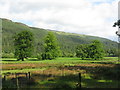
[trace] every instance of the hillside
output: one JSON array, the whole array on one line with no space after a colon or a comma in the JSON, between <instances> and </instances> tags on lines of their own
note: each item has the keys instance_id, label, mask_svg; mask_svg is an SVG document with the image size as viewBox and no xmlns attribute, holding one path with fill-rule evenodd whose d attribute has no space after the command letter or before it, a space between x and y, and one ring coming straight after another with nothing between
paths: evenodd
<instances>
[{"instance_id":1,"label":"hillside","mask_svg":"<svg viewBox=\"0 0 120 90\"><path fill-rule=\"evenodd\" d=\"M72 54L72 56L75 52L75 47L80 44L89 43L93 40L95 39L99 40L103 43L105 47L103 48L108 49L114 48L117 49L117 42L111 41L111 40L99 37L92 36L86 35L76 34L72 33L60 32L61 31L48 30L34 27L30 27L22 23L16 22L14 22L10 20L6 19L2 19L2 27L3 25L2 30L2 52L5 53L12 53L14 52L13 37L16 33L20 33L19 32L24 30L28 30L32 32L33 32L34 36L34 42L35 40L34 44L35 48L34 46L34 54L38 53L43 51L43 42L44 44L43 40L45 36L48 32L49 31L54 32L58 40L58 42L60 46L63 53L64 54Z\"/></svg>"}]
</instances>

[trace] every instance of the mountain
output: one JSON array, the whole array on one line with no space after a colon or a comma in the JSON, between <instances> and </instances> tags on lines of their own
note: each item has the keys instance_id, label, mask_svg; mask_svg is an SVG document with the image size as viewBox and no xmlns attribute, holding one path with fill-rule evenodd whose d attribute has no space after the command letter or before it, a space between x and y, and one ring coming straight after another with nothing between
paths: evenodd
<instances>
[{"instance_id":1,"label":"mountain","mask_svg":"<svg viewBox=\"0 0 120 90\"><path fill-rule=\"evenodd\" d=\"M36 55L36 53L39 53L43 51L43 48L44 38L47 34L49 31L54 33L56 36L58 40L58 42L64 55L68 56L66 55L70 54L73 55L75 52L75 47L80 44L84 44L89 43L93 40L96 40L94 39L101 41L104 45L105 50L115 48L113 49L117 49L117 42L109 40L109 39L93 36L77 34L73 33L69 33L57 31L45 29L33 27L31 27L25 24L18 22L13 22L12 20L4 19L2 17L2 52L5 53L13 53L14 51L14 46L13 42L14 38L13 38L15 34L20 32L24 30L28 30L32 32L34 35L34 55Z\"/></svg>"}]
</instances>

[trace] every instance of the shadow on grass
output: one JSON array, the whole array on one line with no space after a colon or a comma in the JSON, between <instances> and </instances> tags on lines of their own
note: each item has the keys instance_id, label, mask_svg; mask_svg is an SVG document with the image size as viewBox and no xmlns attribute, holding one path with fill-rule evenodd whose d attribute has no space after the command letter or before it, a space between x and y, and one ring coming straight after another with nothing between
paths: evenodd
<instances>
[{"instance_id":1,"label":"shadow on grass","mask_svg":"<svg viewBox=\"0 0 120 90\"><path fill-rule=\"evenodd\" d=\"M96 66L97 67L87 66L72 66L62 68L64 69L73 70L71 69L77 70L77 69L81 70L85 70L87 74L89 74L90 78L89 79L84 77L83 75L81 81L83 85L82 84L82 88L117 88L119 86L117 82L118 82L118 77L120 77L119 73L117 72L120 72L120 65L115 65L112 67ZM23 78L19 78L19 80L21 84L21 88L27 87L28 88L36 88L34 87L41 88L50 88L52 90L60 89L65 90L74 88L75 89L80 88L78 87L77 86L78 81L79 83L79 79L78 74L71 74L63 76L58 75L54 75L50 74L47 75L43 73L44 74L37 73L39 74L32 73L31 78L32 78L31 81L27 81L27 79ZM12 79L14 80L6 80L6 82L3 82L4 87L15 87L14 84L16 80L17 79ZM111 82L107 82L105 81L110 81L108 80L112 80ZM102 82L98 80L103 80ZM10 85L7 84L11 83L10 84Z\"/></svg>"},{"instance_id":2,"label":"shadow on grass","mask_svg":"<svg viewBox=\"0 0 120 90\"><path fill-rule=\"evenodd\" d=\"M92 78L91 81L96 80L103 80L107 81L111 80L113 83L112 84L109 82L110 83L106 82L100 82L98 83L103 83L105 84L102 85L105 86L103 85L106 84L109 86L107 87L113 87L111 86L116 87L117 89L118 85L120 89L120 82L119 84L120 80L119 82L120 78L119 79L120 75L120 65L118 64L114 64L115 65L111 67L111 66L110 67L100 66L94 66L96 67L90 66L74 66L66 67L66 69L70 70L74 69L75 70L85 70L86 72L87 73L93 76L90 77ZM109 65L113 65L111 64L107 64ZM114 83L114 86L113 85Z\"/></svg>"},{"instance_id":3,"label":"shadow on grass","mask_svg":"<svg viewBox=\"0 0 120 90\"><path fill-rule=\"evenodd\" d=\"M68 83L71 82L78 82L78 77L75 75L69 75L63 76L55 75L55 76L51 74L46 75L44 74L33 74L33 77L39 77L40 79L41 84L42 82L41 86L42 85L45 87L49 88L49 90L54 90L58 89L62 90L66 90L71 89L69 90L74 89L76 88L76 84L74 87L70 84ZM42 83L43 82L45 83Z\"/></svg>"},{"instance_id":4,"label":"shadow on grass","mask_svg":"<svg viewBox=\"0 0 120 90\"><path fill-rule=\"evenodd\" d=\"M10 62L15 61L21 61L23 60L11 59L2 59L2 61L6 61ZM24 61L38 61L38 59L36 58L27 58L29 59L24 59Z\"/></svg>"},{"instance_id":5,"label":"shadow on grass","mask_svg":"<svg viewBox=\"0 0 120 90\"><path fill-rule=\"evenodd\" d=\"M55 77L51 79L47 79L47 80L44 84L44 85L50 87L48 88L52 88L49 90L63 89L61 90L76 89L80 90L80 87L78 86L77 85L79 81L79 78L77 74L76 75L72 74L64 76L55 76ZM82 85L82 88L117 88L116 81L109 82L105 82L107 81L105 80L101 82L100 83L99 79L95 79L94 77L91 77L91 79L87 79L83 76L82 75L81 83L85 85ZM41 74L42 75L38 74L34 76L38 76L45 79L45 78L49 78L51 76L47 75ZM44 81L43 79L41 82ZM53 83L54 82L56 83Z\"/></svg>"},{"instance_id":6,"label":"shadow on grass","mask_svg":"<svg viewBox=\"0 0 120 90\"><path fill-rule=\"evenodd\" d=\"M51 74L45 75L47 74L35 74L33 73L31 77L31 80L29 80L23 77L19 77L18 80L19 78L19 86L20 88L35 89L33 88L42 89L46 89L46 88L50 90L54 90L58 89L63 90L73 89L77 90L76 89L80 90L80 89L77 85L79 81L79 79L78 74L71 74L64 76L55 75L55 76ZM99 75L98 78L97 78L91 77L90 79L86 79L84 76L82 76L81 83L85 85L82 85L82 88L114 88L112 87L116 88L115 85L116 82L98 82L99 78L100 80L99 76L100 78L101 76ZM13 78L10 80L3 81L3 88L4 88L3 90L7 88L7 90L9 90L9 88L17 88L16 83L16 78ZM102 78L103 77L105 76L102 76Z\"/></svg>"},{"instance_id":7,"label":"shadow on grass","mask_svg":"<svg viewBox=\"0 0 120 90\"><path fill-rule=\"evenodd\" d=\"M5 61L12 62L17 61L17 59L15 60L3 60L1 61Z\"/></svg>"},{"instance_id":8,"label":"shadow on grass","mask_svg":"<svg viewBox=\"0 0 120 90\"><path fill-rule=\"evenodd\" d=\"M30 58L26 60L29 61L41 61L36 58Z\"/></svg>"},{"instance_id":9,"label":"shadow on grass","mask_svg":"<svg viewBox=\"0 0 120 90\"><path fill-rule=\"evenodd\" d=\"M22 88L27 90L31 87L28 86L34 86L38 84L39 83L35 82L35 80L31 78L30 81L28 78L22 77L18 77L18 83L16 78L13 78L6 80L3 79L2 82L2 90L18 90L18 88L21 90L22 90Z\"/></svg>"},{"instance_id":10,"label":"shadow on grass","mask_svg":"<svg viewBox=\"0 0 120 90\"><path fill-rule=\"evenodd\" d=\"M91 71L89 70L88 69L88 73L90 73L90 76L92 73L92 77L91 75L90 78L86 78L83 76L82 75L82 80L81 80L84 85L83 84L82 88L118 88L119 84L118 86L118 81L116 78L116 74L114 73L112 74L113 71L109 72L110 73L106 72L105 72L101 70L99 71L98 69L99 73L96 71L93 73L92 71L94 71L92 67L91 69L90 67ZM77 82L78 84L79 80L78 74L68 74L70 75L62 76L56 76L51 79L47 79L49 80L45 83L43 84L46 85L51 85L51 88L54 90L58 88L62 89L63 87L65 90L68 89L75 88L75 89L80 87L77 87ZM41 77L43 78L43 82L45 78L47 78L51 77L51 75L37 74L33 74L36 76ZM55 82L54 84L52 83L51 82L51 81ZM111 74L113 75L110 75Z\"/></svg>"}]
</instances>

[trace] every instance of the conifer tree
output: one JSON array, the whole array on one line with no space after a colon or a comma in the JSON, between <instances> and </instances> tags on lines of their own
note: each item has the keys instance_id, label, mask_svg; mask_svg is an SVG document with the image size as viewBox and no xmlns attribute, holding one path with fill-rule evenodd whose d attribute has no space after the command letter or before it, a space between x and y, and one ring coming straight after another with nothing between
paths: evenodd
<instances>
[{"instance_id":1,"label":"conifer tree","mask_svg":"<svg viewBox=\"0 0 120 90\"><path fill-rule=\"evenodd\" d=\"M55 36L52 32L49 32L47 36L46 35L45 39L44 43L45 41L44 47L45 51L42 55L42 59L50 59L48 60L54 59L59 56L61 51L60 52L60 47L58 45L57 40Z\"/></svg>"}]
</instances>

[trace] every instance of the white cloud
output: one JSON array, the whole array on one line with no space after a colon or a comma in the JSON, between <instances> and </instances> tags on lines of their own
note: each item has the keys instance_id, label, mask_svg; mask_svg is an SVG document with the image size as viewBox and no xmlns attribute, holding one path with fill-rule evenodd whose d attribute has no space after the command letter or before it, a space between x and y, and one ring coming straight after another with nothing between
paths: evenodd
<instances>
[{"instance_id":1,"label":"white cloud","mask_svg":"<svg viewBox=\"0 0 120 90\"><path fill-rule=\"evenodd\" d=\"M33 25L31 26L36 26L42 28L57 30L62 31L70 32L75 33L93 35L108 38L113 40L115 36L117 39L117 37L115 34L116 29L112 27L113 23L117 20L117 16L118 0L15 0L17 1L11 0L1 0L0 3L2 3L0 6L1 10L0 17L5 18L11 19L13 20L20 21L25 20L23 21L28 21L32 22ZM96 3L96 2L100 2L101 3Z\"/></svg>"}]
</instances>

